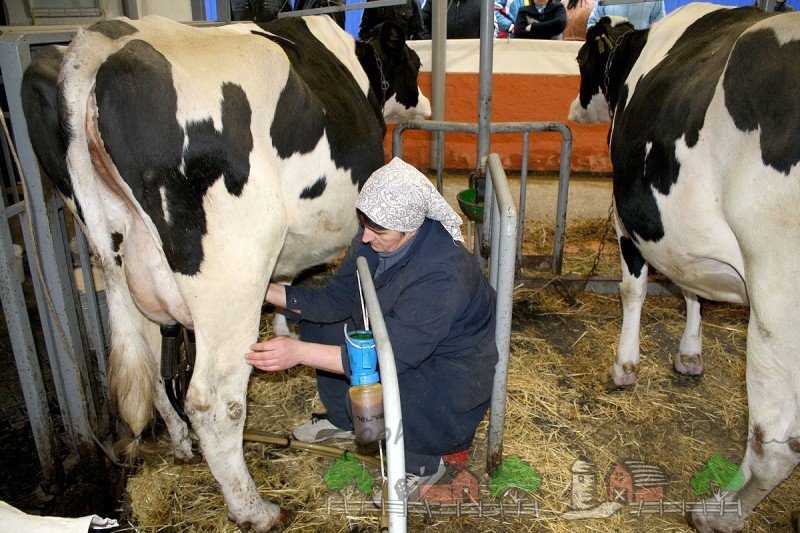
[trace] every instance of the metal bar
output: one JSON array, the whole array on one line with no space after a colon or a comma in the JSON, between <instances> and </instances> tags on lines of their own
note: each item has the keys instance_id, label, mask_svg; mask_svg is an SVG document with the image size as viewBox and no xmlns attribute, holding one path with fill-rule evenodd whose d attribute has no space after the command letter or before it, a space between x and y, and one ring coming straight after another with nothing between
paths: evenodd
<instances>
[{"instance_id":1,"label":"metal bar","mask_svg":"<svg viewBox=\"0 0 800 533\"><path fill-rule=\"evenodd\" d=\"M122 0L122 5L123 15L131 19L139 19L138 4L139 3L135 0Z\"/></svg>"},{"instance_id":2,"label":"metal bar","mask_svg":"<svg viewBox=\"0 0 800 533\"><path fill-rule=\"evenodd\" d=\"M365 303L369 316L376 345L381 376L386 431L387 473L387 489L386 500L389 507L389 533L406 533L406 516L405 507L406 499L404 438L402 428L402 414L400 402L400 394L393 350L367 261L364 257L358 257L356 262Z\"/></svg>"},{"instance_id":3,"label":"metal bar","mask_svg":"<svg viewBox=\"0 0 800 533\"><path fill-rule=\"evenodd\" d=\"M524 236L524 230L525 214L527 198L527 178L529 154L529 149L530 137L529 132L523 132L523 140L521 156L520 194L519 209L518 231L517 240L517 260L521 263L523 254L522 247Z\"/></svg>"},{"instance_id":4,"label":"metal bar","mask_svg":"<svg viewBox=\"0 0 800 533\"><path fill-rule=\"evenodd\" d=\"M589 278L576 276L564 276L556 278L529 278L517 277L516 284L528 288L554 288L558 285L563 285L573 290L578 289L599 294L619 294L620 277L593 277ZM682 296L680 288L667 279L649 279L647 283L647 296Z\"/></svg>"},{"instance_id":5,"label":"metal bar","mask_svg":"<svg viewBox=\"0 0 800 533\"><path fill-rule=\"evenodd\" d=\"M48 353L65 426L68 430L71 449L86 457L94 457L96 453L92 438L89 407L81 379L80 359L85 361L76 312L70 286L65 284L62 274L65 259L62 246L56 246L61 233L53 231L59 227L50 218L37 162L28 135L27 125L22 110L20 93L23 70L30 62L30 43L35 42L62 42L61 33L39 34L8 31L0 35L0 62L14 133L15 141L26 180L25 198L29 203L36 240L36 244L26 241L34 279L38 274L31 257L34 245L40 259L43 278L50 296L55 316L50 320L48 305L40 305L39 311L43 324L48 326L45 336L48 345ZM54 328L57 319L60 328Z\"/></svg>"},{"instance_id":6,"label":"metal bar","mask_svg":"<svg viewBox=\"0 0 800 533\"><path fill-rule=\"evenodd\" d=\"M206 13L204 0L191 0L191 5L192 21L202 21L206 20Z\"/></svg>"},{"instance_id":7,"label":"metal bar","mask_svg":"<svg viewBox=\"0 0 800 533\"><path fill-rule=\"evenodd\" d=\"M94 284L93 268L90 259L88 244L81 227L77 220L73 221L85 290L84 296L87 310L86 330L90 338L90 347L95 351L103 399L108 406L107 361L106 355L107 348L101 314L97 298L97 293Z\"/></svg>"},{"instance_id":8,"label":"metal bar","mask_svg":"<svg viewBox=\"0 0 800 533\"><path fill-rule=\"evenodd\" d=\"M231 22L231 13L230 0L216 0L216 15L217 13L216 21L221 22Z\"/></svg>"},{"instance_id":9,"label":"metal bar","mask_svg":"<svg viewBox=\"0 0 800 533\"><path fill-rule=\"evenodd\" d=\"M17 275L11 235L8 219L2 218L0 222L0 296L22 391L44 479L47 484L53 483L58 477L58 447L49 411L45 389L20 279Z\"/></svg>"},{"instance_id":10,"label":"metal bar","mask_svg":"<svg viewBox=\"0 0 800 533\"><path fill-rule=\"evenodd\" d=\"M556 275L560 275L562 269L565 240L567 217L567 208L572 146L572 133L568 126L562 123L555 123L562 137L561 159L559 173L559 184L557 202L556 227L554 237L554 244L552 268L552 272Z\"/></svg>"},{"instance_id":11,"label":"metal bar","mask_svg":"<svg viewBox=\"0 0 800 533\"><path fill-rule=\"evenodd\" d=\"M445 121L446 88L446 46L447 30L446 26L447 10L447 2L440 1L432 3L432 32L431 51L432 55L431 84L431 119L437 121ZM440 131L433 134L430 140L431 156L430 161L432 167L439 168L439 161L443 161L444 134Z\"/></svg>"},{"instance_id":12,"label":"metal bar","mask_svg":"<svg viewBox=\"0 0 800 533\"><path fill-rule=\"evenodd\" d=\"M443 179L444 153L445 134L442 132L436 132L436 162L437 184L437 189L441 195L443 192Z\"/></svg>"},{"instance_id":13,"label":"metal bar","mask_svg":"<svg viewBox=\"0 0 800 533\"><path fill-rule=\"evenodd\" d=\"M477 157L476 161L479 165L484 162L484 157L488 156L489 152L491 133L490 125L491 121L491 96L493 73L493 66L494 20L493 2L483 1L481 5L480 20L480 52L479 75L478 122Z\"/></svg>"},{"instance_id":14,"label":"metal bar","mask_svg":"<svg viewBox=\"0 0 800 533\"><path fill-rule=\"evenodd\" d=\"M17 185L16 172L15 172L8 145L5 135L2 135L1 138L4 160L12 192L12 197L15 204L20 201L19 190L18 192ZM8 113L4 113L7 121L11 119Z\"/></svg>"},{"instance_id":15,"label":"metal bar","mask_svg":"<svg viewBox=\"0 0 800 533\"><path fill-rule=\"evenodd\" d=\"M499 216L494 222L499 234L498 242L492 242L492 255L499 256L498 262L496 314L496 328L495 333L498 350L498 362L496 366L492 394L490 420L488 433L487 470L491 474L501 462L506 406L506 396L512 320L513 294L515 279L515 260L517 225L517 210L508 183L506 175L498 155L493 153L488 156L488 168L492 178Z\"/></svg>"},{"instance_id":16,"label":"metal bar","mask_svg":"<svg viewBox=\"0 0 800 533\"><path fill-rule=\"evenodd\" d=\"M20 214L20 213L24 212L26 206L25 201L18 201L5 209L6 218L9 219Z\"/></svg>"},{"instance_id":17,"label":"metal bar","mask_svg":"<svg viewBox=\"0 0 800 533\"><path fill-rule=\"evenodd\" d=\"M492 223L492 221L499 221L501 214L498 202L488 199L485 204L484 211L491 210L491 217L490 221L484 223L484 228L489 228L488 232L484 230L484 239L490 236L490 243L491 249L489 259L489 283L496 291L498 282L500 256L497 252L497 246L500 241L500 224L496 223ZM487 190L491 187L494 196L494 185L493 181L494 174L487 169L486 175L487 181Z\"/></svg>"},{"instance_id":18,"label":"metal bar","mask_svg":"<svg viewBox=\"0 0 800 533\"><path fill-rule=\"evenodd\" d=\"M377 0L373 2L356 3L308 9L293 11L282 12L278 14L278 18L284 18L297 17L335 13L352 10L386 7L406 4L406 0Z\"/></svg>"}]
</instances>

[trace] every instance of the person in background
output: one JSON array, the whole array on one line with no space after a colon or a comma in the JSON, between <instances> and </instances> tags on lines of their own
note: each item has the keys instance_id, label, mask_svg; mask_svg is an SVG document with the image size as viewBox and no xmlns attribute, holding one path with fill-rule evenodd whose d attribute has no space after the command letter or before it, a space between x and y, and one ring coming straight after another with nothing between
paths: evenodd
<instances>
[{"instance_id":1,"label":"person in background","mask_svg":"<svg viewBox=\"0 0 800 533\"><path fill-rule=\"evenodd\" d=\"M519 7L514 24L513 34L515 38L544 39L560 39L567 25L567 14L564 5L558 0L533 0L532 4Z\"/></svg>"},{"instance_id":2,"label":"person in background","mask_svg":"<svg viewBox=\"0 0 800 533\"><path fill-rule=\"evenodd\" d=\"M432 23L432 5L434 1L447 2L447 39L476 39L480 38L480 12L481 0L426 0L422 8L422 18L424 30L423 39L431 39Z\"/></svg>"},{"instance_id":3,"label":"person in background","mask_svg":"<svg viewBox=\"0 0 800 533\"><path fill-rule=\"evenodd\" d=\"M295 0L295 10L299 10L310 9L343 5L346 0ZM339 12L329 14L339 26L343 29L345 28L345 14L344 10Z\"/></svg>"},{"instance_id":4,"label":"person in background","mask_svg":"<svg viewBox=\"0 0 800 533\"><path fill-rule=\"evenodd\" d=\"M584 41L586 32L588 18L595 4L595 0L568 0L566 5L567 11L568 24L563 36L563 40L576 41Z\"/></svg>"},{"instance_id":5,"label":"person in background","mask_svg":"<svg viewBox=\"0 0 800 533\"><path fill-rule=\"evenodd\" d=\"M511 7L515 0L494 0L495 26L496 24L497 31L496 38L505 38L513 36L513 31L515 16L511 14Z\"/></svg>"},{"instance_id":6,"label":"person in background","mask_svg":"<svg viewBox=\"0 0 800 533\"><path fill-rule=\"evenodd\" d=\"M773 10L775 12L791 12L795 10L790 6L786 0L776 0ZM753 4L754 7L758 7L758 0L756 0Z\"/></svg>"},{"instance_id":7,"label":"person in background","mask_svg":"<svg viewBox=\"0 0 800 533\"><path fill-rule=\"evenodd\" d=\"M599 19L605 16L619 16L624 17L631 22L636 30L646 29L665 16L665 4L663 0L635 3L625 4L618 4L603 6L599 1L594 6L587 22L587 30L595 25Z\"/></svg>"},{"instance_id":8,"label":"person in background","mask_svg":"<svg viewBox=\"0 0 800 533\"><path fill-rule=\"evenodd\" d=\"M359 29L358 37L362 40L366 40L373 36L373 31L376 26L382 22L391 21L396 23L404 32L406 40L421 39L424 32L422 21L420 5L417 0L407 0L404 5L364 9Z\"/></svg>"},{"instance_id":9,"label":"person in background","mask_svg":"<svg viewBox=\"0 0 800 533\"><path fill-rule=\"evenodd\" d=\"M354 208L363 228L355 237L347 254L324 287L286 286L270 282L265 301L288 310L286 314L300 322L300 340L282 336L254 344L244 360L263 371L280 371L303 363L317 369L317 388L328 413L315 416L292 431L295 438L305 442L318 442L334 438L354 438L352 415L348 399L350 365L345 344L344 328L352 331L364 325L355 261L362 255L370 267L394 354L400 395L409 501L417 501L420 486L435 484L446 472L442 456L470 449L476 429L489 406L498 354L495 338L495 293L488 283L476 258L464 248L460 217L447 203L424 174L397 157L374 172L364 185ZM399 428L387 428L393 437Z\"/></svg>"},{"instance_id":10,"label":"person in background","mask_svg":"<svg viewBox=\"0 0 800 533\"><path fill-rule=\"evenodd\" d=\"M292 10L292 6L290 0L231 0L231 21L238 21L268 22L277 19L278 13Z\"/></svg>"}]
</instances>

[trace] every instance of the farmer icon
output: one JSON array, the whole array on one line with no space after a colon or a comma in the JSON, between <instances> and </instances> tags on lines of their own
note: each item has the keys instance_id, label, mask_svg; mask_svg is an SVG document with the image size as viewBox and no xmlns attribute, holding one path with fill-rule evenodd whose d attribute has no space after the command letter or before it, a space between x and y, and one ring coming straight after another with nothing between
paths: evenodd
<instances>
[{"instance_id":1,"label":"farmer icon","mask_svg":"<svg viewBox=\"0 0 800 533\"><path fill-rule=\"evenodd\" d=\"M595 499L597 484L597 469L593 463L579 459L572 464L572 499L571 510L561 515L563 519L574 520L597 518L606 518L612 516L623 506L619 503L607 501L597 505Z\"/></svg>"}]
</instances>

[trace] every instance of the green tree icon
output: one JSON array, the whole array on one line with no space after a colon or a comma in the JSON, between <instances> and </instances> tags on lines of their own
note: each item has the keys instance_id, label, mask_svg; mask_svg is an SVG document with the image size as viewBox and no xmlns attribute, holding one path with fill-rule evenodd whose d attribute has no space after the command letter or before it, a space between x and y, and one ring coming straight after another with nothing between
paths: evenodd
<instances>
[{"instance_id":1,"label":"green tree icon","mask_svg":"<svg viewBox=\"0 0 800 533\"><path fill-rule=\"evenodd\" d=\"M714 493L714 497L719 500L722 496L722 491L727 491L738 492L742 487L744 483L744 476L736 464L728 460L720 454L713 454L701 470L692 478L691 483L695 495L699 496L708 493L713 487Z\"/></svg>"}]
</instances>

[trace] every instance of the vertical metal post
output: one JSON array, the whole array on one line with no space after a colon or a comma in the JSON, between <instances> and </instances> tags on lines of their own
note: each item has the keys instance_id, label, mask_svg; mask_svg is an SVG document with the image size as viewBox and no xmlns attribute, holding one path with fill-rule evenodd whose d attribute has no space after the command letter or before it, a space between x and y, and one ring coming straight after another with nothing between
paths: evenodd
<instances>
[{"instance_id":1,"label":"vertical metal post","mask_svg":"<svg viewBox=\"0 0 800 533\"><path fill-rule=\"evenodd\" d=\"M85 355L80 335L80 330L69 278L64 279L65 261L61 239L60 221L52 219L47 200L56 201L52 195L46 195L42 185L38 164L28 137L27 125L23 114L20 93L23 70L30 62L30 43L25 36L9 32L0 37L0 62L15 139L27 186L25 192L31 215L37 243L30 243L26 234L26 246L32 266L32 276L35 280L38 274L31 258L31 251L35 245L41 262L42 275L51 300L54 316L51 321L48 306L39 299L39 312L42 319L54 381L65 426L69 432L71 450L89 458L96 455L90 422L94 417L93 407L86 395L86 385L82 379L81 360L85 365ZM66 276L72 276L70 268Z\"/></svg>"},{"instance_id":2,"label":"vertical metal post","mask_svg":"<svg viewBox=\"0 0 800 533\"><path fill-rule=\"evenodd\" d=\"M21 284L16 272L11 235L5 209L5 200L2 201L3 213L0 217L0 296L11 342L20 383L45 483L52 484L58 476L58 448L48 407L47 399Z\"/></svg>"},{"instance_id":3,"label":"vertical metal post","mask_svg":"<svg viewBox=\"0 0 800 533\"><path fill-rule=\"evenodd\" d=\"M135 0L122 0L122 10L124 16L130 19L139 19L138 2Z\"/></svg>"},{"instance_id":4,"label":"vertical metal post","mask_svg":"<svg viewBox=\"0 0 800 533\"><path fill-rule=\"evenodd\" d=\"M448 2L441 0L427 0L432 2L432 39L431 92L432 120L441 121L445 120L445 108L446 68L447 6ZM444 132L435 132L431 137L431 150L430 167L439 168L440 155L444 141Z\"/></svg>"},{"instance_id":5,"label":"vertical metal post","mask_svg":"<svg viewBox=\"0 0 800 533\"><path fill-rule=\"evenodd\" d=\"M490 146L491 100L493 65L494 19L493 2L485 0L481 2L480 25L480 55L479 78L478 126L477 165L483 164L483 159L488 155Z\"/></svg>"},{"instance_id":6,"label":"vertical metal post","mask_svg":"<svg viewBox=\"0 0 800 533\"><path fill-rule=\"evenodd\" d=\"M496 204L499 215L493 222L499 229L492 232L498 240L492 243L492 255L498 255L497 264L496 289L497 293L496 312L496 340L499 358L496 366L493 386L489 429L488 433L487 470L491 474L502 461L502 452L506 405L506 395L508 376L508 362L510 351L515 265L515 256L517 229L517 210L499 156L492 153L488 159L488 166L494 185Z\"/></svg>"},{"instance_id":7,"label":"vertical metal post","mask_svg":"<svg viewBox=\"0 0 800 533\"><path fill-rule=\"evenodd\" d=\"M206 13L204 0L191 0L191 5L192 21L202 21L206 20Z\"/></svg>"},{"instance_id":8,"label":"vertical metal post","mask_svg":"<svg viewBox=\"0 0 800 533\"><path fill-rule=\"evenodd\" d=\"M216 10L217 16L216 20L219 22L231 22L231 13L230 0L216 0Z\"/></svg>"},{"instance_id":9,"label":"vertical metal post","mask_svg":"<svg viewBox=\"0 0 800 533\"><path fill-rule=\"evenodd\" d=\"M402 428L402 414L400 402L400 394L394 356L390 340L367 261L364 257L358 257L356 263L365 302L377 349L383 393L384 412L386 432L387 466L387 499L390 533L406 533L406 493L404 440Z\"/></svg>"},{"instance_id":10,"label":"vertical metal post","mask_svg":"<svg viewBox=\"0 0 800 533\"><path fill-rule=\"evenodd\" d=\"M94 274L86 238L79 224L75 219L74 225L78 250L85 290L84 295L87 310L85 324L87 334L90 338L90 347L95 353L104 405L110 405L108 393L107 370L106 338L103 325L94 282ZM104 409L103 414L108 414Z\"/></svg>"},{"instance_id":11,"label":"vertical metal post","mask_svg":"<svg viewBox=\"0 0 800 533\"><path fill-rule=\"evenodd\" d=\"M519 213L517 243L517 260L521 263L523 255L522 247L524 236L524 231L525 215L527 196L527 178L529 155L529 149L530 133L526 130L523 135L522 153L520 183L520 192Z\"/></svg>"},{"instance_id":12,"label":"vertical metal post","mask_svg":"<svg viewBox=\"0 0 800 533\"><path fill-rule=\"evenodd\" d=\"M572 144L572 134L570 129L563 123L555 123L556 130L560 132L562 137L561 159L559 173L559 184L557 204L556 223L556 227L554 237L554 247L551 270L556 276L561 274L563 259L563 252L565 241L565 234L567 219L567 210Z\"/></svg>"}]
</instances>

